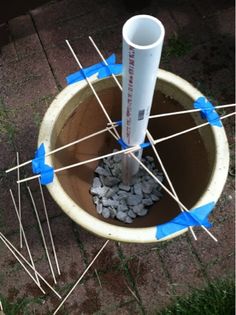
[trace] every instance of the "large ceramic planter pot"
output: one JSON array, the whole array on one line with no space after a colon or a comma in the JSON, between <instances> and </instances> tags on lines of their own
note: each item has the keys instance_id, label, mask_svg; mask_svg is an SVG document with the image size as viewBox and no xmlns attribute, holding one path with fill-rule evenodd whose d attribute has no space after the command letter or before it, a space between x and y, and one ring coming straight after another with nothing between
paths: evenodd
<instances>
[{"instance_id":1,"label":"large ceramic planter pot","mask_svg":"<svg viewBox=\"0 0 236 315\"><path fill-rule=\"evenodd\" d=\"M184 205L191 209L196 208L211 202L217 202L223 189L227 176L229 161L228 144L224 128L208 126L195 131L161 143L156 146L158 150L180 199ZM98 215L89 192L93 177L93 172L99 162L95 162L61 172L56 173L53 183L48 185L49 191L53 198L65 213L78 224L92 233L102 237L119 241L140 243L157 242L156 236L157 226L168 221L177 216L180 211L177 204L166 192L162 199L151 207L148 216L137 218L131 225L126 225L114 219L105 219ZM82 81L66 87L54 100L47 111L42 122L38 140L39 144L43 142L47 152L67 143L102 129L106 127L106 119L86 82ZM159 70L152 112L156 113L186 109L193 109L192 104L202 94L186 81L171 73L163 70ZM47 164L52 165L56 168L111 152L113 148L118 146L109 133L104 133L46 158ZM160 138L199 124L203 122L199 113L190 114L149 120L149 129L155 139ZM121 114L121 92L116 86L112 78L97 80L95 76L91 80L102 101L113 120L120 120ZM163 240L169 239L187 231L186 229L163 238ZM148 149L144 154L152 154L152 150Z\"/></svg>"}]
</instances>

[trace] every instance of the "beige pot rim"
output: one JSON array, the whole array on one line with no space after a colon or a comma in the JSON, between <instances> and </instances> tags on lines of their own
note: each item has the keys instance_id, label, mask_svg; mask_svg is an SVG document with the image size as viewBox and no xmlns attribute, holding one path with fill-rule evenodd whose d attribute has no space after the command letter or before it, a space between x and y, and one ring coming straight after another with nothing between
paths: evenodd
<instances>
[{"instance_id":1,"label":"beige pot rim","mask_svg":"<svg viewBox=\"0 0 236 315\"><path fill-rule=\"evenodd\" d=\"M148 243L160 241L156 239L157 227L138 228L122 227L110 224L102 221L94 217L78 206L64 191L55 173L54 182L46 186L53 198L65 213L78 224L95 234L105 238L126 242L143 243ZM224 129L219 127L211 126L216 148L216 155L214 169L208 186L205 192L198 201L193 208L196 208L212 202L216 203L220 196L227 178L229 163L229 152L227 138ZM86 81L82 81L69 85L61 91L51 104L46 113L43 119L40 130L38 140L38 144L44 143L46 152L51 151L51 135L56 122L63 108L71 98L75 96L79 91L87 85ZM157 75L159 80L162 84L171 85L172 89L179 89L194 101L199 97L203 95L189 83L173 73L159 69ZM169 239L179 235L187 231L187 228L161 239L161 241ZM49 155L46 159L46 164L53 165L52 156ZM89 79L95 82L97 79L95 75Z\"/></svg>"}]
</instances>

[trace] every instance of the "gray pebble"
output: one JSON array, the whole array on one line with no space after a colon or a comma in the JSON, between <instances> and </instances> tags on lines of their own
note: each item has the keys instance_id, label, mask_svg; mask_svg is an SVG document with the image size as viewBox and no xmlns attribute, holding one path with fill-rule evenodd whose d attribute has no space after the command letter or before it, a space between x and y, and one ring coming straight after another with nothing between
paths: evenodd
<instances>
[{"instance_id":1,"label":"gray pebble","mask_svg":"<svg viewBox=\"0 0 236 315\"><path fill-rule=\"evenodd\" d=\"M133 219L131 217L127 216L126 215L124 222L129 224L133 222Z\"/></svg>"},{"instance_id":2,"label":"gray pebble","mask_svg":"<svg viewBox=\"0 0 236 315\"><path fill-rule=\"evenodd\" d=\"M112 165L112 161L111 157L106 157L108 158L104 158L103 161L110 169Z\"/></svg>"},{"instance_id":3,"label":"gray pebble","mask_svg":"<svg viewBox=\"0 0 236 315\"><path fill-rule=\"evenodd\" d=\"M138 195L142 195L140 196L144 195L142 193L142 184L140 183L136 183L134 186L134 193Z\"/></svg>"},{"instance_id":4,"label":"gray pebble","mask_svg":"<svg viewBox=\"0 0 236 315\"><path fill-rule=\"evenodd\" d=\"M144 182L142 185L142 191L147 194L150 194L151 193L153 189L153 185L148 182Z\"/></svg>"},{"instance_id":5,"label":"gray pebble","mask_svg":"<svg viewBox=\"0 0 236 315\"><path fill-rule=\"evenodd\" d=\"M157 196L153 194L151 195L151 199L155 202L160 200L161 199Z\"/></svg>"},{"instance_id":6,"label":"gray pebble","mask_svg":"<svg viewBox=\"0 0 236 315\"><path fill-rule=\"evenodd\" d=\"M116 193L115 190L114 190L111 188L109 188L105 195L105 196L107 199L113 197L114 194Z\"/></svg>"},{"instance_id":7,"label":"gray pebble","mask_svg":"<svg viewBox=\"0 0 236 315\"><path fill-rule=\"evenodd\" d=\"M145 208L141 210L140 211L138 214L140 216L144 216L148 213L148 209Z\"/></svg>"},{"instance_id":8,"label":"gray pebble","mask_svg":"<svg viewBox=\"0 0 236 315\"><path fill-rule=\"evenodd\" d=\"M128 216L132 218L135 218L136 216L136 214L130 209L128 212Z\"/></svg>"},{"instance_id":9,"label":"gray pebble","mask_svg":"<svg viewBox=\"0 0 236 315\"><path fill-rule=\"evenodd\" d=\"M132 208L133 212L139 215L140 211L142 211L144 208L143 204L139 204L137 205Z\"/></svg>"},{"instance_id":10,"label":"gray pebble","mask_svg":"<svg viewBox=\"0 0 236 315\"><path fill-rule=\"evenodd\" d=\"M116 212L117 212L115 208L109 208L110 212L110 216L111 218L115 218L116 214Z\"/></svg>"},{"instance_id":11,"label":"gray pebble","mask_svg":"<svg viewBox=\"0 0 236 315\"><path fill-rule=\"evenodd\" d=\"M116 218L121 221L127 223L132 223L136 216L145 216L148 212L147 207L151 206L154 202L159 201L162 196L161 187L144 169L140 168L138 173L132 178L132 182L129 186L122 183L122 155L120 154L115 156L106 158L103 161L101 165L96 168L95 173L98 175L94 177L90 191L93 196L93 201L96 206L96 211L105 218ZM162 173L156 169L153 157L147 157L142 159L147 168L151 170L160 181L163 181L164 177ZM113 152L119 151L116 148Z\"/></svg>"},{"instance_id":12,"label":"gray pebble","mask_svg":"<svg viewBox=\"0 0 236 315\"><path fill-rule=\"evenodd\" d=\"M124 212L118 211L116 214L116 218L119 220L124 222L124 221L127 216L128 215Z\"/></svg>"},{"instance_id":13,"label":"gray pebble","mask_svg":"<svg viewBox=\"0 0 236 315\"><path fill-rule=\"evenodd\" d=\"M151 198L146 198L148 199L143 199L142 202L144 206L149 206L153 205L153 202Z\"/></svg>"},{"instance_id":14,"label":"gray pebble","mask_svg":"<svg viewBox=\"0 0 236 315\"><path fill-rule=\"evenodd\" d=\"M94 196L93 199L94 204L97 205L99 201L99 197L98 196Z\"/></svg>"},{"instance_id":15,"label":"gray pebble","mask_svg":"<svg viewBox=\"0 0 236 315\"><path fill-rule=\"evenodd\" d=\"M104 175L103 180L103 184L106 186L110 187L118 184L120 181L118 178L110 176L105 177Z\"/></svg>"},{"instance_id":16,"label":"gray pebble","mask_svg":"<svg viewBox=\"0 0 236 315\"><path fill-rule=\"evenodd\" d=\"M95 169L95 173L96 173L103 176L110 176L111 175L110 172L109 172L104 168L100 166L99 166Z\"/></svg>"},{"instance_id":17,"label":"gray pebble","mask_svg":"<svg viewBox=\"0 0 236 315\"><path fill-rule=\"evenodd\" d=\"M120 178L121 174L121 168L117 166L114 166L111 170L112 175L117 177Z\"/></svg>"},{"instance_id":18,"label":"gray pebble","mask_svg":"<svg viewBox=\"0 0 236 315\"><path fill-rule=\"evenodd\" d=\"M114 200L118 200L119 199L119 195L116 193L112 195L112 199Z\"/></svg>"},{"instance_id":19,"label":"gray pebble","mask_svg":"<svg viewBox=\"0 0 236 315\"><path fill-rule=\"evenodd\" d=\"M110 216L110 212L108 208L103 207L102 212L102 216L105 218L109 218Z\"/></svg>"},{"instance_id":20,"label":"gray pebble","mask_svg":"<svg viewBox=\"0 0 236 315\"><path fill-rule=\"evenodd\" d=\"M123 198L124 199L119 199L119 203L120 205L124 205L127 206L127 199Z\"/></svg>"},{"instance_id":21,"label":"gray pebble","mask_svg":"<svg viewBox=\"0 0 236 315\"><path fill-rule=\"evenodd\" d=\"M142 197L139 195L132 195L128 196L127 201L127 203L129 206L133 206L137 205L142 201Z\"/></svg>"},{"instance_id":22,"label":"gray pebble","mask_svg":"<svg viewBox=\"0 0 236 315\"><path fill-rule=\"evenodd\" d=\"M98 203L96 207L97 213L100 214L102 213L103 207L101 203Z\"/></svg>"},{"instance_id":23,"label":"gray pebble","mask_svg":"<svg viewBox=\"0 0 236 315\"><path fill-rule=\"evenodd\" d=\"M146 172L145 175L143 177L143 181L150 181L148 180L152 177L149 175L148 176Z\"/></svg>"},{"instance_id":24,"label":"gray pebble","mask_svg":"<svg viewBox=\"0 0 236 315\"><path fill-rule=\"evenodd\" d=\"M122 160L122 154L116 154L118 155L114 155L113 160L114 158L114 162L118 163L119 162Z\"/></svg>"},{"instance_id":25,"label":"gray pebble","mask_svg":"<svg viewBox=\"0 0 236 315\"><path fill-rule=\"evenodd\" d=\"M126 185L125 186L122 182L119 186L120 189L127 192L130 191L130 186Z\"/></svg>"},{"instance_id":26,"label":"gray pebble","mask_svg":"<svg viewBox=\"0 0 236 315\"><path fill-rule=\"evenodd\" d=\"M128 209L127 205L123 205L119 204L117 208L118 211L124 212L128 211Z\"/></svg>"},{"instance_id":27,"label":"gray pebble","mask_svg":"<svg viewBox=\"0 0 236 315\"><path fill-rule=\"evenodd\" d=\"M99 178L100 177L94 177L92 187L97 188L102 186L102 184Z\"/></svg>"},{"instance_id":28,"label":"gray pebble","mask_svg":"<svg viewBox=\"0 0 236 315\"><path fill-rule=\"evenodd\" d=\"M108 199L106 198L102 198L102 204L106 207L118 207L119 203L117 200Z\"/></svg>"},{"instance_id":29,"label":"gray pebble","mask_svg":"<svg viewBox=\"0 0 236 315\"><path fill-rule=\"evenodd\" d=\"M148 181L149 184L153 186L154 185L158 184L156 180L154 180L151 176Z\"/></svg>"},{"instance_id":30,"label":"gray pebble","mask_svg":"<svg viewBox=\"0 0 236 315\"><path fill-rule=\"evenodd\" d=\"M127 198L129 194L128 193L128 192L120 190L119 192L118 190L118 195L123 198Z\"/></svg>"},{"instance_id":31,"label":"gray pebble","mask_svg":"<svg viewBox=\"0 0 236 315\"><path fill-rule=\"evenodd\" d=\"M108 190L108 188L106 187L102 187L94 188L92 187L90 191L92 195L96 195L100 197L104 197L106 194Z\"/></svg>"},{"instance_id":32,"label":"gray pebble","mask_svg":"<svg viewBox=\"0 0 236 315\"><path fill-rule=\"evenodd\" d=\"M161 193L159 190L155 190L154 192L153 190L153 194L158 197L159 197L159 200L162 196L163 197L162 191Z\"/></svg>"}]
</instances>

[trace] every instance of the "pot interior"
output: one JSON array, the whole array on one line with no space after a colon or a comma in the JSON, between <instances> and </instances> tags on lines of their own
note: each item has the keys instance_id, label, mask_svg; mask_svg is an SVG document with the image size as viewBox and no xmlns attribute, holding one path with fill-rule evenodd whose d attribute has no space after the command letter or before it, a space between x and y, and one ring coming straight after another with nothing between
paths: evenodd
<instances>
[{"instance_id":1,"label":"pot interior","mask_svg":"<svg viewBox=\"0 0 236 315\"><path fill-rule=\"evenodd\" d=\"M204 192L209 182L212 166L210 161L214 160L206 148L207 139L202 139L202 135L197 130L160 143L156 147L179 198L186 207L190 209L194 206ZM180 211L176 202L163 190L163 198L151 207L147 216L136 218L132 224L128 225L114 219L105 219L97 213L91 196L89 192L94 175L94 170L100 162L94 162L58 173L57 176L64 190L82 209L98 219L114 225L130 227L149 227L164 223L175 217ZM66 104L71 115L63 115L59 117L61 128L55 127L55 131L52 136L52 146L56 148L105 128L107 123L106 118L94 96L89 92L89 87L85 87L86 93L77 93L73 100L73 112L70 112L70 104ZM106 132L55 154L53 160L54 167L57 168L112 152L114 148L120 148L110 134ZM148 128L155 140L178 132L196 125L195 120L190 114L150 119ZM101 86L94 84L96 90L112 120L116 121L121 119L121 91L115 86L105 84ZM152 108L152 114L183 110L183 106L173 99L156 90L154 96ZM154 156L151 149L145 149L143 154ZM161 167L156 162L158 170ZM164 184L169 188L165 179Z\"/></svg>"}]
</instances>

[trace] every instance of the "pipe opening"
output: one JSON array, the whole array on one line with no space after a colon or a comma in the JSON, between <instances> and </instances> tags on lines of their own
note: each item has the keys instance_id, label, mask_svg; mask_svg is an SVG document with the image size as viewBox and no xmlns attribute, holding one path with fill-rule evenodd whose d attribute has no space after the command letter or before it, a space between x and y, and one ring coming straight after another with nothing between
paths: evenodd
<instances>
[{"instance_id":1,"label":"pipe opening","mask_svg":"<svg viewBox=\"0 0 236 315\"><path fill-rule=\"evenodd\" d=\"M139 15L133 17L126 22L123 27L123 36L128 44L137 48L149 48L156 45L161 41L164 36L164 28L161 22L157 19L151 16L145 15Z\"/></svg>"}]
</instances>

